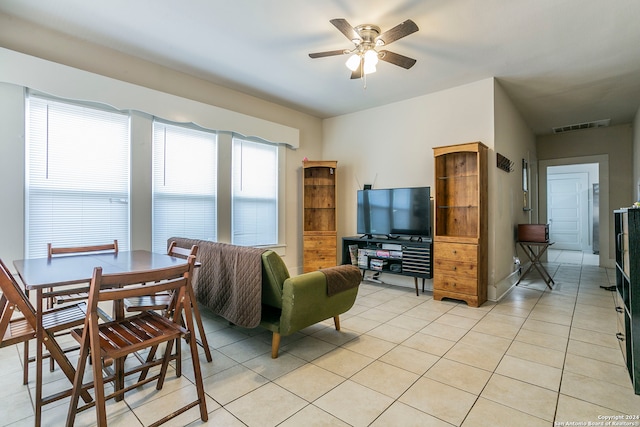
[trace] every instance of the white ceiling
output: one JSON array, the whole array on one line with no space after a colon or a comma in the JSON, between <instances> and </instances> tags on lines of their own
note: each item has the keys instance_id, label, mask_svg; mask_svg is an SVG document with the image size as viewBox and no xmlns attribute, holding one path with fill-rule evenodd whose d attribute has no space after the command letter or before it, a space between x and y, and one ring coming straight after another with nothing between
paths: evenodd
<instances>
[{"instance_id":1,"label":"white ceiling","mask_svg":"<svg viewBox=\"0 0 640 427\"><path fill-rule=\"evenodd\" d=\"M552 127L611 118L611 125L631 122L640 104L640 0L323 0L308 1L296 0L0 0L0 12L94 43L108 47L324 118L370 108L493 77L498 79L536 134L550 133ZM352 48L353 44L328 21L333 18L345 18L351 25L376 24L384 31L410 18L421 30L387 46L388 50L418 59L410 71L381 61L377 73L368 76L366 90L361 80L351 80L344 64L347 56L310 59L307 53Z\"/></svg>"}]
</instances>

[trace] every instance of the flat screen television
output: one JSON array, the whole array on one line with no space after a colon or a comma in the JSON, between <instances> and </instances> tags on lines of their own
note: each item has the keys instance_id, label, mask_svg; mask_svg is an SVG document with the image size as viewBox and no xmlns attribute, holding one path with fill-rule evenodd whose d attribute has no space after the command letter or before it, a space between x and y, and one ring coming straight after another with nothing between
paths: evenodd
<instances>
[{"instance_id":1,"label":"flat screen television","mask_svg":"<svg viewBox=\"0 0 640 427\"><path fill-rule=\"evenodd\" d=\"M357 233L369 236L380 236L397 237L401 236L420 237L431 237L431 220L430 187L415 187L411 188L374 189L364 190L359 190L357 196Z\"/></svg>"}]
</instances>

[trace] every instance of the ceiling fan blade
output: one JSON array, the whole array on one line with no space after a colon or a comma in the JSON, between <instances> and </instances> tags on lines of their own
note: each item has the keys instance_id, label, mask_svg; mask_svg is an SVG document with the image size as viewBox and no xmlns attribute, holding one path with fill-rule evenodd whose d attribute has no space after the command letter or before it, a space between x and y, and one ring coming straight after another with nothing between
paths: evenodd
<instances>
[{"instance_id":1,"label":"ceiling fan blade","mask_svg":"<svg viewBox=\"0 0 640 427\"><path fill-rule=\"evenodd\" d=\"M417 61L412 58L392 52L385 50L379 51L379 59L407 69L411 68Z\"/></svg>"},{"instance_id":2,"label":"ceiling fan blade","mask_svg":"<svg viewBox=\"0 0 640 427\"><path fill-rule=\"evenodd\" d=\"M320 52L312 53L309 54L309 57L314 58L320 58L324 57L342 55L348 52L348 51L343 49L341 50L337 50Z\"/></svg>"},{"instance_id":3,"label":"ceiling fan blade","mask_svg":"<svg viewBox=\"0 0 640 427\"><path fill-rule=\"evenodd\" d=\"M409 19L394 27L389 30L384 32L377 37L376 36L376 41L381 40L386 45L415 32L419 30L418 26L413 21Z\"/></svg>"},{"instance_id":4,"label":"ceiling fan blade","mask_svg":"<svg viewBox=\"0 0 640 427\"><path fill-rule=\"evenodd\" d=\"M356 40L357 41L361 41L361 38L355 30L346 20L341 18L331 19L330 22L332 24L350 40L352 41Z\"/></svg>"}]
</instances>

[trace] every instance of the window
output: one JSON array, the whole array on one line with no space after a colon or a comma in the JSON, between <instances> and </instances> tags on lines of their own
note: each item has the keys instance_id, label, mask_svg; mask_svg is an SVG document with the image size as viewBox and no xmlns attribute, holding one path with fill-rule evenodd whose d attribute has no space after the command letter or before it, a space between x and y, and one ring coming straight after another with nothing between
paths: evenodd
<instances>
[{"instance_id":1,"label":"window","mask_svg":"<svg viewBox=\"0 0 640 427\"><path fill-rule=\"evenodd\" d=\"M174 237L186 237L213 241L217 241L217 135L213 132L168 124L155 120L153 126L153 239L152 246L154 252L164 253L167 249L167 239Z\"/></svg>"},{"instance_id":2,"label":"window","mask_svg":"<svg viewBox=\"0 0 640 427\"><path fill-rule=\"evenodd\" d=\"M129 116L120 112L83 105L76 105L30 94L27 99L26 190L26 226L25 257L42 257L47 255L47 242L59 246L70 246L100 244L118 239L120 249L127 250L129 243L129 169L130 159Z\"/></svg>"},{"instance_id":3,"label":"window","mask_svg":"<svg viewBox=\"0 0 640 427\"><path fill-rule=\"evenodd\" d=\"M278 244L278 147L274 145L233 137L232 181L232 244L250 246L273 245Z\"/></svg>"}]
</instances>

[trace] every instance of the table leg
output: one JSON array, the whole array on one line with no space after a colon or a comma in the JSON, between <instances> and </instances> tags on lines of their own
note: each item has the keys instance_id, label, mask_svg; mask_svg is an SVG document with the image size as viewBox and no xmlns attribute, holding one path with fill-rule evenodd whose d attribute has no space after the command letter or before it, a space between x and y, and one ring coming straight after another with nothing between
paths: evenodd
<instances>
[{"instance_id":1,"label":"table leg","mask_svg":"<svg viewBox=\"0 0 640 427\"><path fill-rule=\"evenodd\" d=\"M551 276L544 267L540 259L544 254L548 248L549 245L539 245L540 248L536 253L530 245L520 242L519 244L531 262L529 266L525 271L520 277L516 284L516 286L520 283L523 278L534 268L536 269L543 279L548 288L552 289L551 284L555 284L555 283Z\"/></svg>"},{"instance_id":2,"label":"table leg","mask_svg":"<svg viewBox=\"0 0 640 427\"><path fill-rule=\"evenodd\" d=\"M43 358L43 339L44 333L42 320L43 310L42 289L38 288L36 292L37 297L36 304L36 353L35 357L36 369L36 379L35 414L35 425L38 427L41 425L42 399L43 366L42 368Z\"/></svg>"},{"instance_id":3,"label":"table leg","mask_svg":"<svg viewBox=\"0 0 640 427\"><path fill-rule=\"evenodd\" d=\"M540 259L547 250L548 246L542 246L538 253L536 257L536 261L534 265L537 271L539 272L549 289L553 289L550 284L551 283L555 284L551 276L544 267L541 262Z\"/></svg>"},{"instance_id":4,"label":"table leg","mask_svg":"<svg viewBox=\"0 0 640 427\"><path fill-rule=\"evenodd\" d=\"M125 381L124 376L125 363L126 357L122 358L119 358L114 361L114 371L115 376L114 381L114 385L115 391L123 390ZM124 319L125 315L124 300L113 300L113 311L114 309L113 317L117 320ZM120 394L114 397L115 401L122 401L124 398L124 394Z\"/></svg>"}]
</instances>

